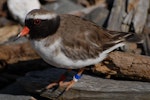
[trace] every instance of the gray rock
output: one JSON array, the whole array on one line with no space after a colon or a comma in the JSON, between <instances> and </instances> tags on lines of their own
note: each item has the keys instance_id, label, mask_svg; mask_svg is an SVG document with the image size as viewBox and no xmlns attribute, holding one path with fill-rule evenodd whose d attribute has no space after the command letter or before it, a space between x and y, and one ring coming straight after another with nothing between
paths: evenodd
<instances>
[{"instance_id":1,"label":"gray rock","mask_svg":"<svg viewBox=\"0 0 150 100\"><path fill-rule=\"evenodd\" d=\"M85 18L94 22L98 25L101 26L103 26L106 20L109 13L109 10L103 7L99 7L95 9L85 16Z\"/></svg>"},{"instance_id":2,"label":"gray rock","mask_svg":"<svg viewBox=\"0 0 150 100\"><path fill-rule=\"evenodd\" d=\"M20 82L15 82L6 87L1 90L0 91L0 100L47 100L47 99L40 96L39 95L31 94L24 90L24 88L18 83Z\"/></svg>"},{"instance_id":3,"label":"gray rock","mask_svg":"<svg viewBox=\"0 0 150 100\"><path fill-rule=\"evenodd\" d=\"M85 98L94 99L94 100L103 98L103 100L107 99L108 100L124 100L128 99L135 98L134 100L141 100L138 98L144 98L144 100L148 100L149 97L150 99L150 83L145 82L127 81L120 81L108 79L104 79L97 77L83 74L81 81L80 79L70 90L66 92L62 95L60 94L64 92L64 88L59 88L54 91L52 91L52 89L41 92L44 87L51 82L53 82L59 79L60 75L66 71L63 69L51 68L46 70L40 71L36 71L28 73L25 77L19 79L18 82L20 82L23 87L29 92L35 93L39 93L42 96L48 98L55 98L60 95L61 95L59 99L75 99L79 98L85 100ZM70 74L67 78L67 80L71 80L75 72L70 72Z\"/></svg>"},{"instance_id":4,"label":"gray rock","mask_svg":"<svg viewBox=\"0 0 150 100\"><path fill-rule=\"evenodd\" d=\"M0 100L30 100L28 99L32 97L25 91L24 91L23 87L21 87L19 83L15 82L17 83L14 83L7 87L1 90L0 91Z\"/></svg>"},{"instance_id":5,"label":"gray rock","mask_svg":"<svg viewBox=\"0 0 150 100\"><path fill-rule=\"evenodd\" d=\"M0 100L28 100L32 97L28 96L23 96L25 95L21 96L19 95L15 96L17 95L5 94L0 94Z\"/></svg>"},{"instance_id":6,"label":"gray rock","mask_svg":"<svg viewBox=\"0 0 150 100\"><path fill-rule=\"evenodd\" d=\"M43 6L43 8L49 10L49 11L53 11L60 14L65 13L72 12L70 11L80 10L84 8L85 7L80 6L82 5L77 5L70 0L57 0L57 2L46 4Z\"/></svg>"},{"instance_id":7,"label":"gray rock","mask_svg":"<svg viewBox=\"0 0 150 100\"><path fill-rule=\"evenodd\" d=\"M0 17L0 27L7 26L5 25L10 25L14 24L14 22L10 20L5 17Z\"/></svg>"}]
</instances>

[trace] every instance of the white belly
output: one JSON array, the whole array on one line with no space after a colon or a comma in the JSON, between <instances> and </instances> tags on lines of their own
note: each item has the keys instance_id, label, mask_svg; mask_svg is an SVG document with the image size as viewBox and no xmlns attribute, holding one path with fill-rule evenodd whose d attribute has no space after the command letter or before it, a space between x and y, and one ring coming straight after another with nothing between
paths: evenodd
<instances>
[{"instance_id":1,"label":"white belly","mask_svg":"<svg viewBox=\"0 0 150 100\"><path fill-rule=\"evenodd\" d=\"M39 41L41 42L37 41L31 41L31 43L34 48L37 52L43 59L45 61L49 64L54 66L56 67L63 68L72 69L76 69L91 65L95 64L100 62L106 58L108 53L115 49L119 47L121 47L125 44L123 43L121 43L114 46L107 50L106 50L99 54L99 57L93 59L79 60L75 60L77 61L67 58L69 57L66 57L64 53L60 50L61 44L60 46L61 39L60 39L56 41L55 42L53 45L46 47L44 47L45 42L43 41L45 40ZM54 51L58 50L57 51L57 52Z\"/></svg>"}]
</instances>

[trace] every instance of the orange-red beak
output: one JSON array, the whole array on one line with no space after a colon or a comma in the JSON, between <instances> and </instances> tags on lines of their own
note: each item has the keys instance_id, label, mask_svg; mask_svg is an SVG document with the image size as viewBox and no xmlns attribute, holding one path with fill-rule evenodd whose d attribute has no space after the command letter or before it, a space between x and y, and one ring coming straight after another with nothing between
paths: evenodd
<instances>
[{"instance_id":1,"label":"orange-red beak","mask_svg":"<svg viewBox=\"0 0 150 100\"><path fill-rule=\"evenodd\" d=\"M19 39L19 38L24 36L28 34L30 30L26 25L22 30L17 36L15 39L15 40Z\"/></svg>"}]
</instances>

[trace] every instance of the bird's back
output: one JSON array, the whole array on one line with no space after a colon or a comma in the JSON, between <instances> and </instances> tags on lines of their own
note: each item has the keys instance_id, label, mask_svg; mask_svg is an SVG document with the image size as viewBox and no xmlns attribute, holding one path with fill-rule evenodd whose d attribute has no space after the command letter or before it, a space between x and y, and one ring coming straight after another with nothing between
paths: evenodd
<instances>
[{"instance_id":1,"label":"bird's back","mask_svg":"<svg viewBox=\"0 0 150 100\"><path fill-rule=\"evenodd\" d=\"M65 15L60 15L60 23L56 33L53 34L44 39L42 39L42 41L46 41L46 43L37 41L36 44L38 45L37 50L43 59L48 63L57 67L73 69L81 68L87 66L95 64L105 59L110 52L116 49L125 45L126 38L127 39L131 40L128 38L132 35L131 33L127 33L110 31L104 29L98 26L94 23L89 21L82 18L71 15L63 14ZM43 47L39 47L39 45L41 46ZM43 48L45 49L40 49Z\"/></svg>"},{"instance_id":2,"label":"bird's back","mask_svg":"<svg viewBox=\"0 0 150 100\"><path fill-rule=\"evenodd\" d=\"M98 57L100 53L118 44L118 43L122 43L126 41L131 41L138 37L133 36L134 35L136 34L132 33L128 33L122 32L109 31L99 26L92 22L82 18L76 16L64 14L65 15L60 15L61 21L60 27L61 27L62 41L63 46L61 49L65 54L67 56L74 60L78 59L82 59L84 60L90 58L94 58ZM65 31L62 30L66 29L65 30ZM132 37L132 36L135 37L133 38Z\"/></svg>"}]
</instances>

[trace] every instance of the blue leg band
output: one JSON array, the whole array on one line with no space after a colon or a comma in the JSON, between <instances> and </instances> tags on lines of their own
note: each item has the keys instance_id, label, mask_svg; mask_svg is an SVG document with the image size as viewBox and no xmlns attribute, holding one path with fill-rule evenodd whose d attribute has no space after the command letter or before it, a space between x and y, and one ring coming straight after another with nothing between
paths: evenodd
<instances>
[{"instance_id":1,"label":"blue leg band","mask_svg":"<svg viewBox=\"0 0 150 100\"><path fill-rule=\"evenodd\" d=\"M75 76L74 74L73 80L76 82L83 76L81 75L76 74Z\"/></svg>"}]
</instances>

